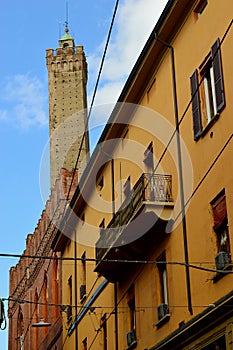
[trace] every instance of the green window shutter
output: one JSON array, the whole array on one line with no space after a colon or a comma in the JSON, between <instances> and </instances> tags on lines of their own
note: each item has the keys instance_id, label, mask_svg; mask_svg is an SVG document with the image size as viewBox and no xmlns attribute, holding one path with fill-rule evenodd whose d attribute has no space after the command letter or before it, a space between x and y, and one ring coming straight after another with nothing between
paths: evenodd
<instances>
[{"instance_id":1,"label":"green window shutter","mask_svg":"<svg viewBox=\"0 0 233 350\"><path fill-rule=\"evenodd\" d=\"M191 77L190 80L191 87L192 105L193 122L194 140L196 140L200 137L202 129L201 119L200 102L199 94L198 79L198 73L196 69L195 71Z\"/></svg>"},{"instance_id":2,"label":"green window shutter","mask_svg":"<svg viewBox=\"0 0 233 350\"><path fill-rule=\"evenodd\" d=\"M214 44L211 49L211 52L213 64L213 68L215 85L216 101L217 108L217 112L220 113L223 109L225 106L225 101L224 86L223 79L222 64L220 46L220 42L219 37Z\"/></svg>"}]
</instances>

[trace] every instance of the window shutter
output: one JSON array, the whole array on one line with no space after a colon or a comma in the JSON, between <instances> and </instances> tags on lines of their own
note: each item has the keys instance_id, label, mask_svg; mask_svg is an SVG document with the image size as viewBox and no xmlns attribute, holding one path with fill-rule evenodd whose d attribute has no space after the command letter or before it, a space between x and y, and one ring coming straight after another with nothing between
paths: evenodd
<instances>
[{"instance_id":1,"label":"window shutter","mask_svg":"<svg viewBox=\"0 0 233 350\"><path fill-rule=\"evenodd\" d=\"M226 225L228 221L227 216L226 200L225 193L218 198L218 199L211 203L212 205L213 214L214 220L214 229L216 230L220 228L221 226Z\"/></svg>"},{"instance_id":2,"label":"window shutter","mask_svg":"<svg viewBox=\"0 0 233 350\"><path fill-rule=\"evenodd\" d=\"M190 79L191 87L192 103L193 123L194 136L194 140L196 140L200 137L202 129L201 120L200 101L199 95L198 80L198 73L196 69L195 71L191 77Z\"/></svg>"},{"instance_id":3,"label":"window shutter","mask_svg":"<svg viewBox=\"0 0 233 350\"><path fill-rule=\"evenodd\" d=\"M211 49L211 53L213 62L213 68L214 74L215 88L216 96L217 112L219 113L222 111L225 106L225 101L224 86L223 79L222 64L220 46L220 42L219 37L214 44Z\"/></svg>"}]
</instances>

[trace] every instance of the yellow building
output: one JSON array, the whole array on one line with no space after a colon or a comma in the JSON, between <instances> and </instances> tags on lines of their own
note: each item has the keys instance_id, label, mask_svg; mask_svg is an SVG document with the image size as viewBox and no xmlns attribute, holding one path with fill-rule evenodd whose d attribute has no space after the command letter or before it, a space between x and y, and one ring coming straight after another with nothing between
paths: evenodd
<instances>
[{"instance_id":1,"label":"yellow building","mask_svg":"<svg viewBox=\"0 0 233 350\"><path fill-rule=\"evenodd\" d=\"M231 94L233 83L231 77L233 53L232 45L233 33L232 18L233 0L224 0L224 4L218 0L171 0L167 5L129 76L116 105L102 134L63 220L62 228L53 243L53 249L62 253L63 260L62 277L63 304L71 306L66 308L67 316L63 329L63 349L127 349L174 350L183 349L228 350L233 349L233 335L232 330L233 314L232 267L231 261L232 243L232 215L231 211L233 199L232 152L232 113Z\"/></svg>"}]
</instances>

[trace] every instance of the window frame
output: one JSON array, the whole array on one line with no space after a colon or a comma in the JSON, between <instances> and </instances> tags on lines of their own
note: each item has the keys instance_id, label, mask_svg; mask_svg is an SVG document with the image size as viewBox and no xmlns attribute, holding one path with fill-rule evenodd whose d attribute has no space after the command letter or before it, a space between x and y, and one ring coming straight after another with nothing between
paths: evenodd
<instances>
[{"instance_id":1,"label":"window frame","mask_svg":"<svg viewBox=\"0 0 233 350\"><path fill-rule=\"evenodd\" d=\"M221 51L221 46L220 39L218 38L212 46L210 52L204 60L199 69L196 69L190 78L190 82L192 102L193 127L194 139L196 141L202 136L206 135L205 134L217 119L222 111L225 107L226 103L225 98L224 85L222 64ZM209 106L212 104L214 113L211 117L210 112L207 112L208 117L207 118L206 123L203 123L205 116L204 112L205 106ZM212 96L212 100L210 105L207 100L208 98L207 89L207 74L209 74L209 82L211 85L208 89ZM205 97L205 100L203 100L203 93ZM210 93L209 96L210 99Z\"/></svg>"},{"instance_id":2,"label":"window frame","mask_svg":"<svg viewBox=\"0 0 233 350\"><path fill-rule=\"evenodd\" d=\"M213 214L213 220L214 222L213 229L216 235L216 243L217 253L219 253L223 251L229 254L230 257L231 253L230 246L231 248L230 239L228 224L228 218L226 202L226 197L225 190L223 190L210 202ZM222 201L223 202L222 206L222 210L224 213L223 217L221 221L217 226L215 223L215 216L218 216L217 215L214 211L216 207L221 205ZM224 242L224 244L226 248L222 248L223 245L222 240L222 234L225 233L227 241L226 245Z\"/></svg>"}]
</instances>

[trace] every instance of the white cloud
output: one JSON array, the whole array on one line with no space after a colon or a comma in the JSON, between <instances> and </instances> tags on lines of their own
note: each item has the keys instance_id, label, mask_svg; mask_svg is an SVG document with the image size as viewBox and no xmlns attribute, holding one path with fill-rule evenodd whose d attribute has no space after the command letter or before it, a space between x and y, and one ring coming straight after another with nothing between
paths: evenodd
<instances>
[{"instance_id":1,"label":"white cloud","mask_svg":"<svg viewBox=\"0 0 233 350\"><path fill-rule=\"evenodd\" d=\"M0 111L0 120L20 128L26 129L32 126L47 126L48 121L46 116L47 104L47 97L45 93L45 88L41 81L37 78L33 77L28 74L24 75L20 74L19 75L8 77L5 83L1 87L0 91L1 101L1 105L5 108Z\"/></svg>"},{"instance_id":2,"label":"white cloud","mask_svg":"<svg viewBox=\"0 0 233 350\"><path fill-rule=\"evenodd\" d=\"M95 104L104 103L112 103L116 101L125 82L143 47L158 19L163 9L167 2L167 0L126 0L119 7L115 21L114 28L114 32L109 45L98 91L95 102ZM89 55L88 60L90 86L89 90L93 88L94 83L96 79L105 42L104 40L92 55Z\"/></svg>"}]
</instances>

